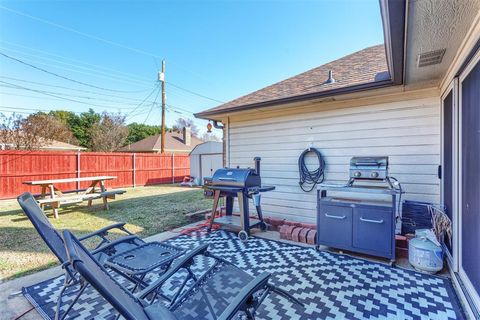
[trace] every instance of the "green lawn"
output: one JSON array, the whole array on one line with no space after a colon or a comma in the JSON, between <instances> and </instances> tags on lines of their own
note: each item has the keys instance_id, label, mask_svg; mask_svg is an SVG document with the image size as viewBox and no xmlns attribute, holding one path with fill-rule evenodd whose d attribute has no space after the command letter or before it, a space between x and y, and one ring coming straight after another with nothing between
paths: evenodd
<instances>
[{"instance_id":1,"label":"green lawn","mask_svg":"<svg viewBox=\"0 0 480 320\"><path fill-rule=\"evenodd\" d=\"M59 209L59 219L54 219L50 209L46 210L51 222L58 230L69 229L79 236L116 222L126 222L129 230L141 237L145 237L187 224L192 221L184 215L186 214L211 207L211 200L203 198L202 190L185 188L171 185L163 185L159 186L143 187L127 189L127 193L117 197L117 200L109 201L110 210L106 211L102 210L102 200L95 200L92 208L88 208L86 202ZM0 281L20 276L47 268L57 264L57 260L41 239L15 200L1 200L0 205Z\"/></svg>"}]
</instances>

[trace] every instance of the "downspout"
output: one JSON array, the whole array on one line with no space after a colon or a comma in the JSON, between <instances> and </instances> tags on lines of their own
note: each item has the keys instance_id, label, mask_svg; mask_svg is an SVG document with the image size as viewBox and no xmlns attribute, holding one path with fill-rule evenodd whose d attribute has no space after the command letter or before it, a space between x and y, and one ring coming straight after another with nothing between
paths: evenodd
<instances>
[{"instance_id":1,"label":"downspout","mask_svg":"<svg viewBox=\"0 0 480 320\"><path fill-rule=\"evenodd\" d=\"M404 39L404 43L403 64L403 68L402 83L405 91L406 80L407 60L407 47L408 25L409 19L408 21L409 7L410 1L406 0L405 5L405 22Z\"/></svg>"}]
</instances>

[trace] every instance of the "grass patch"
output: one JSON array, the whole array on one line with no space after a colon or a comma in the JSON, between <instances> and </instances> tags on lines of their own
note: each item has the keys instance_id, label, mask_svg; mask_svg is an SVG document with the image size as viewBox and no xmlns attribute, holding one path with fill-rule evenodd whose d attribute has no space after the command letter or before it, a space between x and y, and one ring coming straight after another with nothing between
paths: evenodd
<instances>
[{"instance_id":1,"label":"grass patch","mask_svg":"<svg viewBox=\"0 0 480 320\"><path fill-rule=\"evenodd\" d=\"M162 185L146 187L132 188L125 194L109 201L110 210L104 212L101 199L94 201L92 208L88 208L86 202L76 205L59 208L59 219L54 219L51 209L46 210L52 224L59 230L67 229L71 230L77 235L83 235L116 222L126 222L129 230L141 237L145 237L178 227L193 222L184 214L212 207L211 199L204 199L202 190L198 189L183 188L171 185ZM26 216L20 208L16 200L1 200L0 205L0 281L21 276L51 267L57 264L57 260L44 243Z\"/></svg>"}]
</instances>

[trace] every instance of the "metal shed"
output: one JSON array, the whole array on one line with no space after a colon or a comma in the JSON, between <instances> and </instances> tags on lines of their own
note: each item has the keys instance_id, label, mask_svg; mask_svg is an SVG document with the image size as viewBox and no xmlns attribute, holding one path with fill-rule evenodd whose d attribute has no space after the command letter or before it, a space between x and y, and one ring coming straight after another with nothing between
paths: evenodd
<instances>
[{"instance_id":1,"label":"metal shed","mask_svg":"<svg viewBox=\"0 0 480 320\"><path fill-rule=\"evenodd\" d=\"M203 178L212 176L215 171L223 166L223 147L222 142L210 141L197 145L190 153L190 175L195 178L195 182L198 184L203 184Z\"/></svg>"}]
</instances>

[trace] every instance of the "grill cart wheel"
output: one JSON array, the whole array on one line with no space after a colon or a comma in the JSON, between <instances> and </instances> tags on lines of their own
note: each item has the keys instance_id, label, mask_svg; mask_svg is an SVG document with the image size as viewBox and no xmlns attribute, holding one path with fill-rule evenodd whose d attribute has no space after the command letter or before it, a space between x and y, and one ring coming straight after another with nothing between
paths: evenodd
<instances>
[{"instance_id":1,"label":"grill cart wheel","mask_svg":"<svg viewBox=\"0 0 480 320\"><path fill-rule=\"evenodd\" d=\"M238 237L241 241L245 241L248 240L248 235L246 231L242 230L238 233Z\"/></svg>"}]
</instances>

